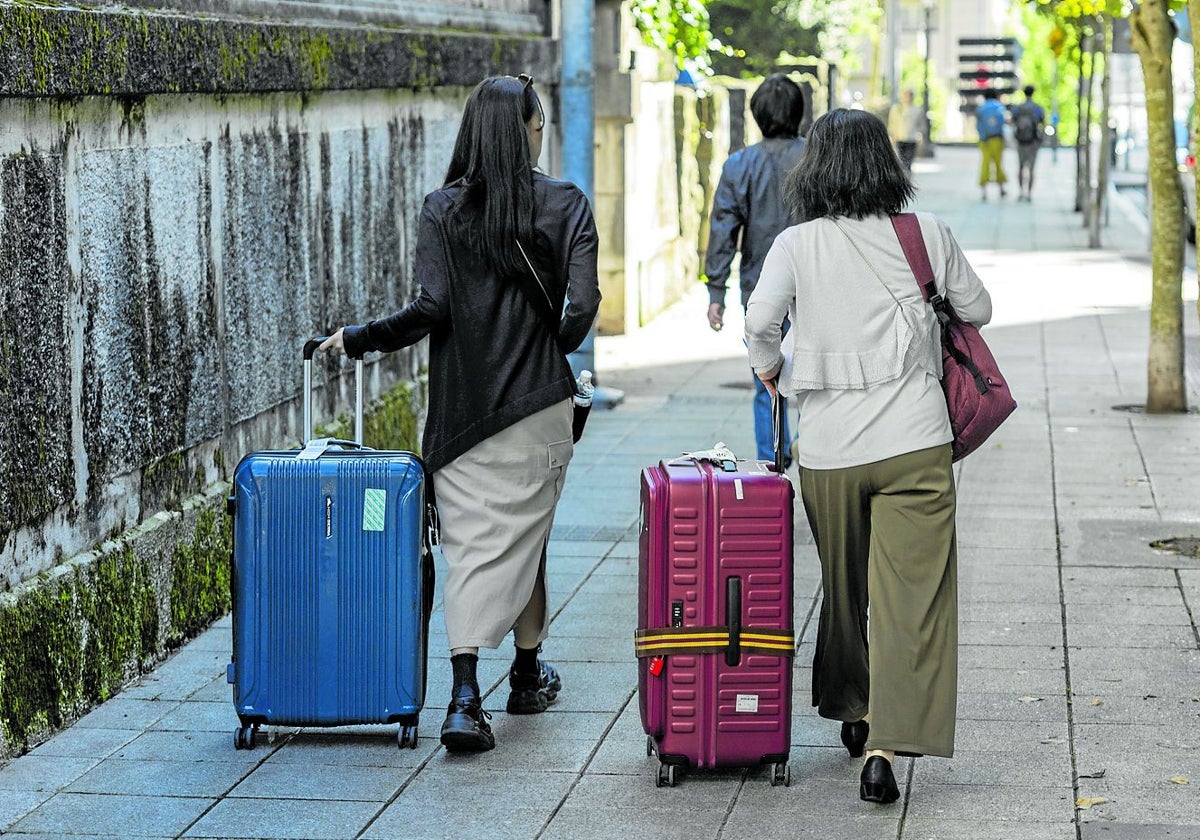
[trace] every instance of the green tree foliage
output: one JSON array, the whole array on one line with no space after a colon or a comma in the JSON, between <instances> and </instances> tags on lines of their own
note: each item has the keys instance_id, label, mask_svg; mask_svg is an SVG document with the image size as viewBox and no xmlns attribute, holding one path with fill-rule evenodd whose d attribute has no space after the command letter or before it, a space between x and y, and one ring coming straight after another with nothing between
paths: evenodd
<instances>
[{"instance_id":1,"label":"green tree foliage","mask_svg":"<svg viewBox=\"0 0 1200 840\"><path fill-rule=\"evenodd\" d=\"M725 75L748 77L765 75L787 57L817 57L837 65L845 71L856 69L862 64L858 51L859 39L877 25L882 12L878 0L708 0L713 32L725 47L725 53L714 56L714 69Z\"/></svg>"},{"instance_id":2,"label":"green tree foliage","mask_svg":"<svg viewBox=\"0 0 1200 840\"><path fill-rule=\"evenodd\" d=\"M746 78L765 76L774 70L782 53L801 56L816 55L819 51L818 32L804 26L795 18L785 13L772 14L773 3L762 0L711 0L710 9L713 32L728 48L725 54L714 54L713 67L721 75Z\"/></svg>"},{"instance_id":3,"label":"green tree foliage","mask_svg":"<svg viewBox=\"0 0 1200 840\"><path fill-rule=\"evenodd\" d=\"M1067 27L1053 16L1038 8L1028 6L1023 9L1022 22L1026 31L1022 41L1023 52L1020 63L1022 83L1036 86L1035 100L1046 109L1048 119L1056 110L1059 117L1057 129L1058 143L1061 147L1075 144L1079 126L1079 114L1077 93L1079 80L1079 32L1075 26Z\"/></svg>"},{"instance_id":4,"label":"green tree foliage","mask_svg":"<svg viewBox=\"0 0 1200 840\"><path fill-rule=\"evenodd\" d=\"M647 45L672 53L675 57L677 67L686 67L704 72L711 71L711 53L722 51L723 45L711 34L709 14L705 0L632 0L630 8L635 24Z\"/></svg>"}]
</instances>

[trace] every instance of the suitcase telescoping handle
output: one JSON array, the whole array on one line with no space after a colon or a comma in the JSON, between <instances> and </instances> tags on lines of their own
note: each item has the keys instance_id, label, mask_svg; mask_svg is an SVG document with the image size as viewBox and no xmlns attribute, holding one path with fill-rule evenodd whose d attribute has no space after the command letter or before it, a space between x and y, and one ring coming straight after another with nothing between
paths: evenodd
<instances>
[{"instance_id":1,"label":"suitcase telescoping handle","mask_svg":"<svg viewBox=\"0 0 1200 840\"><path fill-rule=\"evenodd\" d=\"M785 413L785 402L776 391L772 399L772 424L774 455L774 466L775 472L782 474L784 470L785 456L785 448L789 442L783 440L783 433ZM773 383L777 390L779 381L777 376Z\"/></svg>"},{"instance_id":2,"label":"suitcase telescoping handle","mask_svg":"<svg viewBox=\"0 0 1200 840\"><path fill-rule=\"evenodd\" d=\"M313 439L312 384L312 374L313 354L328 337L322 336L307 341L303 347L304 370L303 417L303 431L305 444ZM364 392L364 361L360 358L355 360L355 405L354 442L361 446L363 442Z\"/></svg>"}]
</instances>

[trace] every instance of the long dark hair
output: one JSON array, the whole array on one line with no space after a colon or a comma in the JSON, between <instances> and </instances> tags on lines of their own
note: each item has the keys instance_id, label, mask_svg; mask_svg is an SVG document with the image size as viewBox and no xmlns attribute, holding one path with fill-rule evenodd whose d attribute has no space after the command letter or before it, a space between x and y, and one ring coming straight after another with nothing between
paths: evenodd
<instances>
[{"instance_id":1,"label":"long dark hair","mask_svg":"<svg viewBox=\"0 0 1200 840\"><path fill-rule=\"evenodd\" d=\"M518 240L528 249L532 245L533 213L534 209L531 152L525 123L543 111L530 77L494 76L481 81L468 97L444 185L458 184L463 187L453 206L453 215L474 247L501 274L510 275L526 270L516 244Z\"/></svg>"},{"instance_id":2,"label":"long dark hair","mask_svg":"<svg viewBox=\"0 0 1200 840\"><path fill-rule=\"evenodd\" d=\"M838 108L823 115L811 125L800 160L786 179L785 198L794 220L801 222L824 217L845 217L860 219L876 215L899 214L915 195L915 190L890 141L886 127L880 119L865 111Z\"/></svg>"}]
</instances>

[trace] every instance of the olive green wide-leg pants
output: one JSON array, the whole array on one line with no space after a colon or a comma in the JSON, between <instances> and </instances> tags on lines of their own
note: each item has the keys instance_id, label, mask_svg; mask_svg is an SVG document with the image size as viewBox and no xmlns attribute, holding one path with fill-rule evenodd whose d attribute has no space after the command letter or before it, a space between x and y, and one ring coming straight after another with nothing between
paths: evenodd
<instances>
[{"instance_id":1,"label":"olive green wide-leg pants","mask_svg":"<svg viewBox=\"0 0 1200 840\"><path fill-rule=\"evenodd\" d=\"M800 470L802 498L822 564L823 596L813 668L813 704L823 718L846 721L862 720L869 712L870 730L867 748L943 756L953 755L957 689L957 565L955 523L956 500L951 463L951 448L948 444L848 469Z\"/></svg>"}]
</instances>

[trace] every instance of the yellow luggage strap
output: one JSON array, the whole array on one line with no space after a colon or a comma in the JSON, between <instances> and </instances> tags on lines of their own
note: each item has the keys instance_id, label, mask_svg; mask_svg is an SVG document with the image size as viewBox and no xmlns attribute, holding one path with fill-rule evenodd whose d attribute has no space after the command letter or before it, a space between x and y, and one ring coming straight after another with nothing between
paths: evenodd
<instances>
[{"instance_id":1,"label":"yellow luggage strap","mask_svg":"<svg viewBox=\"0 0 1200 840\"><path fill-rule=\"evenodd\" d=\"M641 629L635 630L635 655L640 658L676 654L709 654L727 651L731 643L729 627L680 627ZM793 631L750 627L741 629L738 641L741 650L752 653L791 657L796 652Z\"/></svg>"}]
</instances>

